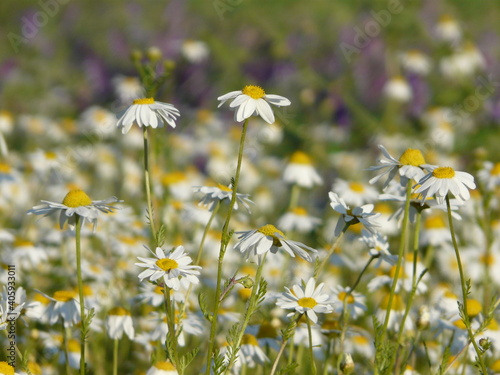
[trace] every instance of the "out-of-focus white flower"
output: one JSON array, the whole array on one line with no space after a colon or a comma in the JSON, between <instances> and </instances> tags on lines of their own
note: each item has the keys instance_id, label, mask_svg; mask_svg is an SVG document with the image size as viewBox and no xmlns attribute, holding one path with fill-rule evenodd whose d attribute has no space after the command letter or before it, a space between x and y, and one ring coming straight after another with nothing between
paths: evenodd
<instances>
[{"instance_id":1,"label":"out-of-focus white flower","mask_svg":"<svg viewBox=\"0 0 500 375\"><path fill-rule=\"evenodd\" d=\"M107 317L106 322L106 327L108 335L112 339L121 339L124 332L133 341L135 332L134 330L132 318L130 312L121 307L117 307L110 310Z\"/></svg>"},{"instance_id":2,"label":"out-of-focus white flower","mask_svg":"<svg viewBox=\"0 0 500 375\"><path fill-rule=\"evenodd\" d=\"M168 361L161 361L157 362L151 367L149 369L146 374L147 375L178 375L178 372L175 367L171 362L167 360Z\"/></svg>"},{"instance_id":3,"label":"out-of-focus white flower","mask_svg":"<svg viewBox=\"0 0 500 375\"><path fill-rule=\"evenodd\" d=\"M397 76L392 78L387 81L383 89L383 91L387 98L396 101L400 102L405 103L411 100L413 96L411 88L407 81L401 76Z\"/></svg>"},{"instance_id":4,"label":"out-of-focus white flower","mask_svg":"<svg viewBox=\"0 0 500 375\"><path fill-rule=\"evenodd\" d=\"M308 215L308 213L305 208L301 207L296 207L291 209L279 218L277 225L285 231L295 231L299 233L308 233L312 231L321 224L321 219L319 218Z\"/></svg>"},{"instance_id":5,"label":"out-of-focus white flower","mask_svg":"<svg viewBox=\"0 0 500 375\"><path fill-rule=\"evenodd\" d=\"M209 49L206 43L201 41L187 40L183 42L181 50L183 56L190 62L196 64L200 63L206 60L210 53Z\"/></svg>"},{"instance_id":6,"label":"out-of-focus white flower","mask_svg":"<svg viewBox=\"0 0 500 375\"><path fill-rule=\"evenodd\" d=\"M283 172L283 178L285 182L292 184L296 184L301 187L308 188L322 184L322 179L314 167L311 159L309 155L301 151L296 151L291 155L289 162Z\"/></svg>"},{"instance_id":7,"label":"out-of-focus white flower","mask_svg":"<svg viewBox=\"0 0 500 375\"><path fill-rule=\"evenodd\" d=\"M141 85L140 81L138 77L129 77L120 75L113 78L112 81L113 87L116 95L122 103L129 103L134 100L143 97L145 93L144 89Z\"/></svg>"},{"instance_id":8,"label":"out-of-focus white flower","mask_svg":"<svg viewBox=\"0 0 500 375\"><path fill-rule=\"evenodd\" d=\"M230 202L233 193L232 186L225 186L220 184L216 187L206 186L194 186L195 191L204 194L199 203L204 206L209 206L209 211L213 211L214 208L218 202L224 201L228 203ZM245 194L237 193L234 208L236 211L238 208L238 202L241 203L250 213L250 208L249 203L252 204L254 203L249 199L248 200L249 195Z\"/></svg>"},{"instance_id":9,"label":"out-of-focus white flower","mask_svg":"<svg viewBox=\"0 0 500 375\"><path fill-rule=\"evenodd\" d=\"M399 56L399 58L404 69L405 69L409 72L421 75L427 75L431 68L431 62L428 56L418 50L413 49L402 53Z\"/></svg>"},{"instance_id":10,"label":"out-of-focus white flower","mask_svg":"<svg viewBox=\"0 0 500 375\"><path fill-rule=\"evenodd\" d=\"M494 163L486 160L483 164L483 168L479 171L477 175L479 180L483 183L486 190L490 191L494 191L500 184L500 162Z\"/></svg>"},{"instance_id":11,"label":"out-of-focus white flower","mask_svg":"<svg viewBox=\"0 0 500 375\"><path fill-rule=\"evenodd\" d=\"M59 320L63 320L64 327L70 327L76 324L80 321L80 314L79 303L75 298L78 294L72 290L61 290L54 293L52 297L38 291L38 292L51 301L46 309L44 313L49 324L52 325L56 324Z\"/></svg>"},{"instance_id":12,"label":"out-of-focus white flower","mask_svg":"<svg viewBox=\"0 0 500 375\"><path fill-rule=\"evenodd\" d=\"M372 187L359 182L349 182L343 179L337 178L332 186L332 190L336 192L348 205L360 206L366 203L370 203L376 201L378 197L378 191Z\"/></svg>"},{"instance_id":13,"label":"out-of-focus white flower","mask_svg":"<svg viewBox=\"0 0 500 375\"><path fill-rule=\"evenodd\" d=\"M223 105L226 101L231 100L230 107L231 109L235 110L235 121L240 122L254 115L260 116L265 121L270 124L275 122L274 114L270 106L272 104L279 107L284 106L288 106L292 103L286 98L278 95L266 94L264 90L259 86L247 85L241 90L230 92L217 98L220 102L219 107Z\"/></svg>"},{"instance_id":14,"label":"out-of-focus white flower","mask_svg":"<svg viewBox=\"0 0 500 375\"><path fill-rule=\"evenodd\" d=\"M436 25L435 29L435 33L437 38L442 41L447 42L454 44L460 41L462 36L462 30L459 24L455 18L448 14L443 14L439 19Z\"/></svg>"}]
</instances>

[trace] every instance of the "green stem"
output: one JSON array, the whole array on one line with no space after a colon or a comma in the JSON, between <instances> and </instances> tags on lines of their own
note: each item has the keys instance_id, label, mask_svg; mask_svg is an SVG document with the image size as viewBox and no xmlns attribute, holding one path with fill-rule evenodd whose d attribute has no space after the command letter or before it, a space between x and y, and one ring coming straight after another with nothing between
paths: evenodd
<instances>
[{"instance_id":1,"label":"green stem","mask_svg":"<svg viewBox=\"0 0 500 375\"><path fill-rule=\"evenodd\" d=\"M143 127L144 149L144 175L145 189L147 201L148 211L148 217L151 228L153 240L154 240L154 247L158 246L156 228L154 220L154 215L151 194L151 186L149 168L149 160L148 153L149 155L148 146L148 142L147 127L145 126Z\"/></svg>"},{"instance_id":2,"label":"green stem","mask_svg":"<svg viewBox=\"0 0 500 375\"><path fill-rule=\"evenodd\" d=\"M411 188L412 184L410 179L407 183L406 196L406 200L405 204L403 221L402 226L402 232L401 236L397 262L395 274L391 288L384 322L381 340L382 342L384 340L387 334L387 329L389 321L392 305L399 276L400 271L404 257L408 227L409 215L411 196Z\"/></svg>"},{"instance_id":3,"label":"green stem","mask_svg":"<svg viewBox=\"0 0 500 375\"><path fill-rule=\"evenodd\" d=\"M232 356L229 360L229 363L224 373L226 375L228 374L237 358L236 359L237 351L239 350L241 342L247 326L251 317L255 311L258 304L257 298L258 296L258 291L260 288L260 284L263 268L267 253L264 253L259 261L259 266L258 266L254 283L246 312L245 314L243 323L238 327L238 334L233 347Z\"/></svg>"},{"instance_id":4,"label":"green stem","mask_svg":"<svg viewBox=\"0 0 500 375\"><path fill-rule=\"evenodd\" d=\"M218 201L215 206L209 219L204 230L200 244L198 250L197 256L194 265L199 265L201 258L203 250L206 237L211 227L212 222L219 210L221 203L222 202Z\"/></svg>"},{"instance_id":5,"label":"green stem","mask_svg":"<svg viewBox=\"0 0 500 375\"><path fill-rule=\"evenodd\" d=\"M81 338L80 336L81 344L80 373L81 375L85 375L85 347L86 335L87 331L85 314L83 282L82 276L81 265L81 227L80 223L81 219L79 215L76 215L75 222L75 230L76 252L77 274L79 297L80 306L81 322Z\"/></svg>"},{"instance_id":6,"label":"green stem","mask_svg":"<svg viewBox=\"0 0 500 375\"><path fill-rule=\"evenodd\" d=\"M69 357L68 348L68 334L67 330L64 325L64 319L62 319L63 340L63 344L65 360L65 367L66 375L70 375Z\"/></svg>"},{"instance_id":7,"label":"green stem","mask_svg":"<svg viewBox=\"0 0 500 375\"><path fill-rule=\"evenodd\" d=\"M299 199L300 193L300 186L296 184L293 184L291 189L291 193L289 207L288 209L290 210L296 207L297 207L297 203Z\"/></svg>"},{"instance_id":8,"label":"green stem","mask_svg":"<svg viewBox=\"0 0 500 375\"><path fill-rule=\"evenodd\" d=\"M319 277L330 258L333 253L343 237L343 236L351 224L347 222L342 230L342 231L336 239L335 241L330 248L328 252L328 253L320 264L316 269L313 277L317 280L319 280Z\"/></svg>"},{"instance_id":9,"label":"green stem","mask_svg":"<svg viewBox=\"0 0 500 375\"><path fill-rule=\"evenodd\" d=\"M371 263L375 258L376 257L372 256L370 258L358 276L358 277L354 284L350 289L349 293L347 294L352 294L355 289L358 285L362 277L362 276L366 271Z\"/></svg>"},{"instance_id":10,"label":"green stem","mask_svg":"<svg viewBox=\"0 0 500 375\"><path fill-rule=\"evenodd\" d=\"M221 289L222 269L223 259L230 239L229 236L229 225L233 209L236 202L236 197L239 180L242 161L245 138L248 124L248 118L243 123L239 146L237 166L234 181L232 188L233 191L226 218L223 226L221 244L219 254L217 272L217 281L214 302L214 309L212 317L210 334L208 346L206 366L206 375L210 375L211 362L213 354L215 342L215 337L217 325L218 309L219 311Z\"/></svg>"},{"instance_id":11,"label":"green stem","mask_svg":"<svg viewBox=\"0 0 500 375\"><path fill-rule=\"evenodd\" d=\"M118 353L119 341L118 339L114 339L113 358L113 375L117 375L118 373Z\"/></svg>"},{"instance_id":12,"label":"green stem","mask_svg":"<svg viewBox=\"0 0 500 375\"><path fill-rule=\"evenodd\" d=\"M168 332L167 337L167 343L169 340L172 345L172 349L173 353L169 352L169 358L176 368L179 368L178 363L178 354L177 337L175 329L175 313L173 304L170 295L171 288L165 285L164 286L164 299L167 317ZM171 349L169 345L166 345L167 349Z\"/></svg>"},{"instance_id":13,"label":"green stem","mask_svg":"<svg viewBox=\"0 0 500 375\"><path fill-rule=\"evenodd\" d=\"M405 323L415 296L416 294L417 283L418 279L417 274L417 262L418 254L419 238L419 234L421 226L421 213L417 212L415 227L414 239L413 244L413 264L412 287L412 291L409 295L405 310L400 327L404 327ZM398 336L397 342L401 344L401 341L404 330L400 328Z\"/></svg>"},{"instance_id":14,"label":"green stem","mask_svg":"<svg viewBox=\"0 0 500 375\"><path fill-rule=\"evenodd\" d=\"M306 316L307 326L308 330L309 352L310 357L312 374L315 375L316 375L317 371L314 359L313 347L312 342L312 338L311 325L309 317Z\"/></svg>"},{"instance_id":15,"label":"green stem","mask_svg":"<svg viewBox=\"0 0 500 375\"><path fill-rule=\"evenodd\" d=\"M449 197L447 194L446 201L449 225L453 244L459 270L463 301L463 320L467 330L469 338L472 343L477 355L477 363L480 367L483 374L487 374L488 372L484 363L483 356L482 352L476 343L474 335L471 328L470 319L468 315L467 308L467 298L469 291L466 282L464 274L459 250L458 245L455 234L451 212L451 209Z\"/></svg>"}]
</instances>

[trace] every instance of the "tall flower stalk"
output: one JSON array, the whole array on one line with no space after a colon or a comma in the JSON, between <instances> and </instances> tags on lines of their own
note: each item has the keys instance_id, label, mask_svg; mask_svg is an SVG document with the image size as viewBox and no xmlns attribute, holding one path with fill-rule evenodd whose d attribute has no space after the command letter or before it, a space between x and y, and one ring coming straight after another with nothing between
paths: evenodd
<instances>
[{"instance_id":1,"label":"tall flower stalk","mask_svg":"<svg viewBox=\"0 0 500 375\"><path fill-rule=\"evenodd\" d=\"M78 214L76 217L76 228L75 232L76 250L77 276L78 287L79 295L80 309L81 323L81 334L80 338L81 344L80 371L80 375L85 375L85 345L87 330L87 320L85 315L84 296L84 288L82 276L81 263L81 228L80 221L81 219Z\"/></svg>"},{"instance_id":2,"label":"tall flower stalk","mask_svg":"<svg viewBox=\"0 0 500 375\"><path fill-rule=\"evenodd\" d=\"M465 277L461 260L460 254L453 224L449 195L446 195L446 199L447 213L452 241L459 271L462 294L463 302L459 307L461 316L466 328L470 340L477 355L477 364L480 369L482 374L487 374L488 372L484 362L483 353L476 342L474 334L472 330L470 319L467 308L467 298L470 292L470 281L465 280Z\"/></svg>"},{"instance_id":3,"label":"tall flower stalk","mask_svg":"<svg viewBox=\"0 0 500 375\"><path fill-rule=\"evenodd\" d=\"M232 195L225 221L223 225L221 243L219 253L217 269L217 277L212 319L208 346L206 368L206 375L210 375L211 361L213 356L219 306L220 307L222 271L223 260L231 237L229 229L229 225L235 203L242 162L244 146L248 123L248 119L246 119L243 124L240 139L236 171L232 188Z\"/></svg>"}]
</instances>

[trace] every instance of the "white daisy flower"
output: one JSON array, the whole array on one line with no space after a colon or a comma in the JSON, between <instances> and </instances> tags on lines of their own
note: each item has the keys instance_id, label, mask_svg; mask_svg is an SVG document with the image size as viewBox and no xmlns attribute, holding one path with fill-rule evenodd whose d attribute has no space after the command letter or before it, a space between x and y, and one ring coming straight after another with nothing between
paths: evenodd
<instances>
[{"instance_id":1,"label":"white daisy flower","mask_svg":"<svg viewBox=\"0 0 500 375\"><path fill-rule=\"evenodd\" d=\"M479 171L477 175L479 180L484 184L486 190L491 191L495 190L496 187L500 186L500 162L494 163L486 160L483 164L483 168Z\"/></svg>"},{"instance_id":2,"label":"white daisy flower","mask_svg":"<svg viewBox=\"0 0 500 375\"><path fill-rule=\"evenodd\" d=\"M292 316L297 312L301 314L306 314L309 319L314 323L317 323L318 319L316 313L329 313L333 311L333 307L328 294L321 294L324 283L321 283L316 287L314 278L310 278L305 287L298 285L294 285L291 290L285 286L286 292L279 295L276 305L284 309L292 309L295 311L287 315Z\"/></svg>"},{"instance_id":3,"label":"white daisy flower","mask_svg":"<svg viewBox=\"0 0 500 375\"><path fill-rule=\"evenodd\" d=\"M110 206L109 203L122 202L115 197L112 197L104 200L92 201L88 195L83 191L79 189L76 189L69 191L61 203L57 203L43 200L41 202L46 204L33 207L27 214L43 215L46 216L56 212L60 212L59 219L60 228L62 229L66 220L71 230L73 230L76 222L76 217L81 217L80 225L87 221L93 224L95 230L99 210L100 211L106 213L114 212L112 211L117 207Z\"/></svg>"},{"instance_id":4,"label":"white daisy flower","mask_svg":"<svg viewBox=\"0 0 500 375\"><path fill-rule=\"evenodd\" d=\"M378 197L378 191L372 187L359 182L349 182L343 179L337 178L332 186L332 190L336 191L341 198L348 204L356 206L360 206L366 203L376 201Z\"/></svg>"},{"instance_id":5,"label":"white daisy flower","mask_svg":"<svg viewBox=\"0 0 500 375\"><path fill-rule=\"evenodd\" d=\"M459 42L462 37L462 29L457 20L448 14L444 14L439 18L438 22L435 27L435 34L438 39L444 42L448 42L453 44Z\"/></svg>"},{"instance_id":6,"label":"white daisy flower","mask_svg":"<svg viewBox=\"0 0 500 375\"><path fill-rule=\"evenodd\" d=\"M117 123L117 127L122 129L122 134L127 134L133 124L137 124L140 127L163 128L166 123L173 128L177 127L175 122L180 115L179 111L172 104L160 102L156 102L153 98L142 98L140 99L135 99L132 105L128 107L125 111L121 113L121 116Z\"/></svg>"},{"instance_id":7,"label":"white daisy flower","mask_svg":"<svg viewBox=\"0 0 500 375\"><path fill-rule=\"evenodd\" d=\"M278 221L278 226L286 231L296 231L299 233L307 233L312 232L315 228L321 224L321 219L316 217L310 216L305 208L301 207L295 207L284 214Z\"/></svg>"},{"instance_id":8,"label":"white daisy flower","mask_svg":"<svg viewBox=\"0 0 500 375\"><path fill-rule=\"evenodd\" d=\"M259 342L255 336L247 333L243 335L241 342L240 351L240 357L247 367L252 368L258 365L262 365L267 362L269 362L269 359L264 352L259 346Z\"/></svg>"},{"instance_id":9,"label":"white daisy flower","mask_svg":"<svg viewBox=\"0 0 500 375\"><path fill-rule=\"evenodd\" d=\"M209 206L209 211L213 211L213 210L218 202L223 201L230 202L233 193L232 186L233 185L225 186L219 183L217 187L205 186L194 186L195 192L204 194L199 203L200 205L205 206ZM250 211L249 203L254 204L249 198L248 200L249 195L245 194L237 193L234 208L236 211L238 208L238 202L242 204L246 208L249 213Z\"/></svg>"},{"instance_id":10,"label":"white daisy flower","mask_svg":"<svg viewBox=\"0 0 500 375\"><path fill-rule=\"evenodd\" d=\"M367 204L360 207L356 207L352 209L346 205L345 201L333 192L329 192L329 197L331 201L330 206L337 212L341 214L341 215L338 221L334 233L337 237L348 222L351 225L359 223L363 224L366 229L372 233L376 233L376 228L381 226L377 221L380 215L379 213L373 213L374 204Z\"/></svg>"},{"instance_id":11,"label":"white daisy flower","mask_svg":"<svg viewBox=\"0 0 500 375\"><path fill-rule=\"evenodd\" d=\"M247 259L251 256L259 256L269 251L274 254L278 252L281 249L287 252L290 256L294 257L297 255L306 260L312 262L312 257L304 250L307 250L313 253L317 253L318 251L299 242L286 239L284 233L271 224L268 224L255 230L239 232L235 232L241 235L237 238L240 240L234 247L234 249L246 254Z\"/></svg>"},{"instance_id":12,"label":"white daisy flower","mask_svg":"<svg viewBox=\"0 0 500 375\"><path fill-rule=\"evenodd\" d=\"M167 360L168 361L161 361L157 362L151 367L149 369L146 374L147 375L175 375L179 374L175 367L171 362Z\"/></svg>"},{"instance_id":13,"label":"white daisy flower","mask_svg":"<svg viewBox=\"0 0 500 375\"><path fill-rule=\"evenodd\" d=\"M301 151L296 151L291 156L288 163L283 172L283 180L288 183L297 185L304 188L310 188L314 186L322 184L323 180L314 167L311 157L307 154Z\"/></svg>"},{"instance_id":14,"label":"white daisy flower","mask_svg":"<svg viewBox=\"0 0 500 375\"><path fill-rule=\"evenodd\" d=\"M432 172L428 174L418 181L420 186L414 192L422 195L421 204L423 205L427 197L431 197L434 196L438 203L442 204L447 194L451 192L459 202L464 202L470 198L470 194L468 189L475 189L474 177L468 173L454 170L452 167L441 167L429 166Z\"/></svg>"},{"instance_id":15,"label":"white daisy flower","mask_svg":"<svg viewBox=\"0 0 500 375\"><path fill-rule=\"evenodd\" d=\"M49 324L52 325L56 324L59 320L63 320L64 327L68 328L76 324L80 321L80 312L79 303L75 298L78 294L73 290L61 290L54 293L52 297L49 296L39 291L36 291L51 301L47 307L44 313Z\"/></svg>"},{"instance_id":16,"label":"white daisy flower","mask_svg":"<svg viewBox=\"0 0 500 375\"><path fill-rule=\"evenodd\" d=\"M378 161L381 165L369 167L368 170L379 170L386 169L382 173L376 176L369 181L370 184L374 184L381 178L386 175L388 176L383 186L384 190L393 179L395 175L399 173L402 185L406 185L408 179L412 179L418 181L425 175L424 166L427 166L424 158L420 150L416 149L408 149L404 151L399 160L395 158L388 152L384 146L378 145L385 158L379 159Z\"/></svg>"},{"instance_id":17,"label":"white daisy flower","mask_svg":"<svg viewBox=\"0 0 500 375\"><path fill-rule=\"evenodd\" d=\"M166 286L177 291L180 287L180 278L186 278L189 282L196 284L200 281L196 275L201 274L198 270L202 267L191 265L192 259L186 254L183 246L179 246L172 251L167 253L158 246L155 253L145 246L148 250L154 254L157 258L147 258L137 257L143 263L135 263L136 266L147 268L143 272L138 275L141 282L146 278L150 278L150 281L155 281L162 278Z\"/></svg>"},{"instance_id":18,"label":"white daisy flower","mask_svg":"<svg viewBox=\"0 0 500 375\"><path fill-rule=\"evenodd\" d=\"M112 83L115 94L119 99L123 103L129 103L132 101L145 95L145 91L138 77L126 76L119 75L112 78Z\"/></svg>"},{"instance_id":19,"label":"white daisy flower","mask_svg":"<svg viewBox=\"0 0 500 375\"><path fill-rule=\"evenodd\" d=\"M349 316L356 319L367 311L366 302L366 297L361 294L357 292L351 292L351 289L348 287L337 286L332 289L332 301L337 302L334 306L334 311L341 314L344 310L344 302L346 308L349 312Z\"/></svg>"},{"instance_id":20,"label":"white daisy flower","mask_svg":"<svg viewBox=\"0 0 500 375\"><path fill-rule=\"evenodd\" d=\"M270 124L275 122L274 114L269 104L272 104L279 107L282 106L288 106L292 103L287 98L277 95L266 94L264 90L259 86L247 85L242 90L230 92L217 98L220 101L219 108L228 100L234 99L230 104L231 109L235 110L235 121L240 122L254 115L260 116L265 121Z\"/></svg>"},{"instance_id":21,"label":"white daisy flower","mask_svg":"<svg viewBox=\"0 0 500 375\"><path fill-rule=\"evenodd\" d=\"M106 322L106 329L108 334L111 339L121 339L124 332L133 341L135 332L134 330L132 318L129 311L121 307L115 307L110 310L107 317Z\"/></svg>"},{"instance_id":22,"label":"white daisy flower","mask_svg":"<svg viewBox=\"0 0 500 375\"><path fill-rule=\"evenodd\" d=\"M400 76L398 76L389 79L384 86L383 91L387 98L398 102L405 103L412 99L413 95L412 90L406 79Z\"/></svg>"},{"instance_id":23,"label":"white daisy flower","mask_svg":"<svg viewBox=\"0 0 500 375\"><path fill-rule=\"evenodd\" d=\"M404 69L405 69L409 72L414 73L420 75L427 75L430 71L431 67L431 63L430 58L420 51L415 49L400 53L399 58Z\"/></svg>"},{"instance_id":24,"label":"white daisy flower","mask_svg":"<svg viewBox=\"0 0 500 375\"><path fill-rule=\"evenodd\" d=\"M359 239L366 244L369 249L369 253L372 257L377 259L377 263L373 266L377 268L381 265L382 261L384 261L392 265L396 264L398 256L392 255L389 250L389 244L387 236L377 233L374 234L366 230L362 230L362 237Z\"/></svg>"}]
</instances>

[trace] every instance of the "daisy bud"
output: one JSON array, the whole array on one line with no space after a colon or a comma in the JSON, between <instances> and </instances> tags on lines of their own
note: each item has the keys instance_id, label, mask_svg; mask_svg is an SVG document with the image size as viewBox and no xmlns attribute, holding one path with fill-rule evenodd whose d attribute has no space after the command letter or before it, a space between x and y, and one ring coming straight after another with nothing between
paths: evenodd
<instances>
[{"instance_id":1,"label":"daisy bud","mask_svg":"<svg viewBox=\"0 0 500 375\"><path fill-rule=\"evenodd\" d=\"M161 50L157 47L154 46L149 48L148 49L146 53L147 57L152 63L156 63L157 62L162 58L162 54Z\"/></svg>"},{"instance_id":2,"label":"daisy bud","mask_svg":"<svg viewBox=\"0 0 500 375\"><path fill-rule=\"evenodd\" d=\"M429 309L426 305L422 305L419 309L417 321L417 328L420 330L424 330L430 327L430 314Z\"/></svg>"},{"instance_id":3,"label":"daisy bud","mask_svg":"<svg viewBox=\"0 0 500 375\"><path fill-rule=\"evenodd\" d=\"M354 363L352 357L350 353L344 353L343 356L340 366L341 372L345 375L349 375L354 373L355 364Z\"/></svg>"},{"instance_id":4,"label":"daisy bud","mask_svg":"<svg viewBox=\"0 0 500 375\"><path fill-rule=\"evenodd\" d=\"M248 289L253 287L254 285L254 280L252 280L252 278L248 276L244 276L246 277L241 278L238 282L246 288Z\"/></svg>"},{"instance_id":5,"label":"daisy bud","mask_svg":"<svg viewBox=\"0 0 500 375\"><path fill-rule=\"evenodd\" d=\"M487 351L492 345L492 344L489 338L482 338L479 340L479 344L480 346L483 351Z\"/></svg>"},{"instance_id":6,"label":"daisy bud","mask_svg":"<svg viewBox=\"0 0 500 375\"><path fill-rule=\"evenodd\" d=\"M131 57L132 61L140 61L143 57L143 53L139 50L136 49L131 52Z\"/></svg>"}]
</instances>

